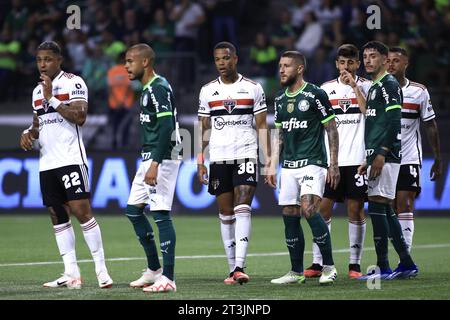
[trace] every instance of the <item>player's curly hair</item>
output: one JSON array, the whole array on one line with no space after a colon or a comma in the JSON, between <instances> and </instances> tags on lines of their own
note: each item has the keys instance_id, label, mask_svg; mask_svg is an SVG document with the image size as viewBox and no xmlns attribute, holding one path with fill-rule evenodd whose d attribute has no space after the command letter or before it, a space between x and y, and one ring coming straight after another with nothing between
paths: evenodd
<instances>
[{"instance_id":1,"label":"player's curly hair","mask_svg":"<svg viewBox=\"0 0 450 320\"><path fill-rule=\"evenodd\" d=\"M37 47L37 51L44 50L48 50L53 52L57 55L61 56L61 49L59 45L56 42L52 41L44 41Z\"/></svg>"}]
</instances>

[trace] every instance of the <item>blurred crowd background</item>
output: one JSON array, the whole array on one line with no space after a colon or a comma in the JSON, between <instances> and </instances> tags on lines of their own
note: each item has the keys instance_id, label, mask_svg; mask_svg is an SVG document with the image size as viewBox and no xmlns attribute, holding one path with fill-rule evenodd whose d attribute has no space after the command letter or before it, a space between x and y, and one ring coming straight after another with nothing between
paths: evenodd
<instances>
[{"instance_id":1,"label":"blurred crowd background","mask_svg":"<svg viewBox=\"0 0 450 320\"><path fill-rule=\"evenodd\" d=\"M128 80L123 65L126 48L141 41L153 46L157 56L156 71L166 77L173 86L182 123L192 122L197 110L198 93L202 85L216 77L212 55L213 46L220 41L231 41L238 49L239 62L238 72L263 83L269 103L278 89L277 65L280 53L292 49L301 51L307 58L307 80L318 85L337 76L334 60L337 48L343 43L352 43L359 47L371 39L379 40L390 46L402 46L409 52L410 60L407 76L417 82L425 84L429 89L438 117L450 118L449 94L450 30L450 0L380 0L376 1L354 0L166 0L85 0L75 1L53 0L0 0L0 117L12 120L6 124L20 123L20 114L31 114L31 93L38 80L35 58L35 49L43 40L53 40L59 43L64 53L63 69L83 77L89 89L89 112L92 116L85 144L92 149L133 149L139 146L138 134L135 114L139 112L136 99L140 89L139 84ZM69 15L66 10L72 3L81 7L81 30L70 30L65 26ZM368 5L377 4L381 10L381 29L369 30L366 25ZM3 143L0 148L7 149L11 146Z\"/></svg>"}]
</instances>

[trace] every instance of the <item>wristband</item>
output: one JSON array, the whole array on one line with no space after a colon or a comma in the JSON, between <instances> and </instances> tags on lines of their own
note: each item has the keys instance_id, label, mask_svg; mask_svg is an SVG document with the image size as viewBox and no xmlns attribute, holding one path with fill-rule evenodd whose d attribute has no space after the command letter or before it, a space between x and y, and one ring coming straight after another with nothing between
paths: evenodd
<instances>
[{"instance_id":1,"label":"wristband","mask_svg":"<svg viewBox=\"0 0 450 320\"><path fill-rule=\"evenodd\" d=\"M53 96L53 97L48 100L49 105L54 109L56 110L62 102L60 100Z\"/></svg>"},{"instance_id":2,"label":"wristband","mask_svg":"<svg viewBox=\"0 0 450 320\"><path fill-rule=\"evenodd\" d=\"M204 164L204 157L203 153L198 153L197 156L197 164Z\"/></svg>"}]
</instances>

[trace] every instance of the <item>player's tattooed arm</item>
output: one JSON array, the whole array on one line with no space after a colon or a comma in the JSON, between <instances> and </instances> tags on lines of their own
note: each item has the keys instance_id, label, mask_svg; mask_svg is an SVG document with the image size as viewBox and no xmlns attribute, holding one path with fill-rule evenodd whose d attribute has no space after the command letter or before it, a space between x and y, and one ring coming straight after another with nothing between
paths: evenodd
<instances>
[{"instance_id":1,"label":"player's tattooed arm","mask_svg":"<svg viewBox=\"0 0 450 320\"><path fill-rule=\"evenodd\" d=\"M265 183L271 187L276 189L276 171L278 167L280 153L282 149L283 145L283 140L282 129L278 128L275 128L270 135L274 137L271 140L272 147L271 150L271 158L269 171L265 177Z\"/></svg>"},{"instance_id":2,"label":"player's tattooed arm","mask_svg":"<svg viewBox=\"0 0 450 320\"><path fill-rule=\"evenodd\" d=\"M437 179L441 176L442 172L442 168L440 148L440 142L438 128L435 119L425 122L425 127L428 140L431 146L434 157L434 162L430 171L430 178L432 182Z\"/></svg>"},{"instance_id":3,"label":"player's tattooed arm","mask_svg":"<svg viewBox=\"0 0 450 320\"><path fill-rule=\"evenodd\" d=\"M67 105L62 104L55 110L63 117L68 121L81 126L85 123L87 115L88 107L87 101L79 100L71 103Z\"/></svg>"},{"instance_id":4,"label":"player's tattooed arm","mask_svg":"<svg viewBox=\"0 0 450 320\"><path fill-rule=\"evenodd\" d=\"M338 165L339 138L336 126L336 121L333 119L324 124L325 129L327 133L329 145L330 153L330 164L328 170L327 178L327 182L334 190L338 184L340 179L340 175Z\"/></svg>"},{"instance_id":5,"label":"player's tattooed arm","mask_svg":"<svg viewBox=\"0 0 450 320\"><path fill-rule=\"evenodd\" d=\"M82 126L85 121L87 116L88 106L87 102L83 100L74 101L67 105L63 104L63 103L53 96L52 89L52 82L51 78L47 75L41 74L40 78L42 81L38 83L42 86L43 92L44 97L52 107L68 121L77 125Z\"/></svg>"}]
</instances>

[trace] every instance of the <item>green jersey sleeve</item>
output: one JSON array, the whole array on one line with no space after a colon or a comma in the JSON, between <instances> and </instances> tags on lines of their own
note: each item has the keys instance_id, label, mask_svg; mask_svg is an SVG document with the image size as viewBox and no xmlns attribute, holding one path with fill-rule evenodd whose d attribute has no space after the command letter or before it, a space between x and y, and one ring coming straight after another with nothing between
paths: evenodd
<instances>
[{"instance_id":1,"label":"green jersey sleeve","mask_svg":"<svg viewBox=\"0 0 450 320\"><path fill-rule=\"evenodd\" d=\"M317 112L319 116L319 118L322 124L326 123L334 118L335 118L335 114L326 92L322 89L318 89L316 96L315 103L317 107Z\"/></svg>"},{"instance_id":2,"label":"green jersey sleeve","mask_svg":"<svg viewBox=\"0 0 450 320\"><path fill-rule=\"evenodd\" d=\"M170 116L173 115L173 107L171 101L171 92L169 88L162 85L155 85L152 89L150 97L156 110L156 117L158 118L166 116Z\"/></svg>"},{"instance_id":3,"label":"green jersey sleeve","mask_svg":"<svg viewBox=\"0 0 450 320\"><path fill-rule=\"evenodd\" d=\"M173 109L171 101L171 93L170 88L161 85L157 85L152 88L150 99L151 98L156 110L156 115L158 126L158 143L156 149L153 153L153 160L159 163L161 163L165 155L170 148L171 136L174 129L173 120Z\"/></svg>"}]
</instances>

